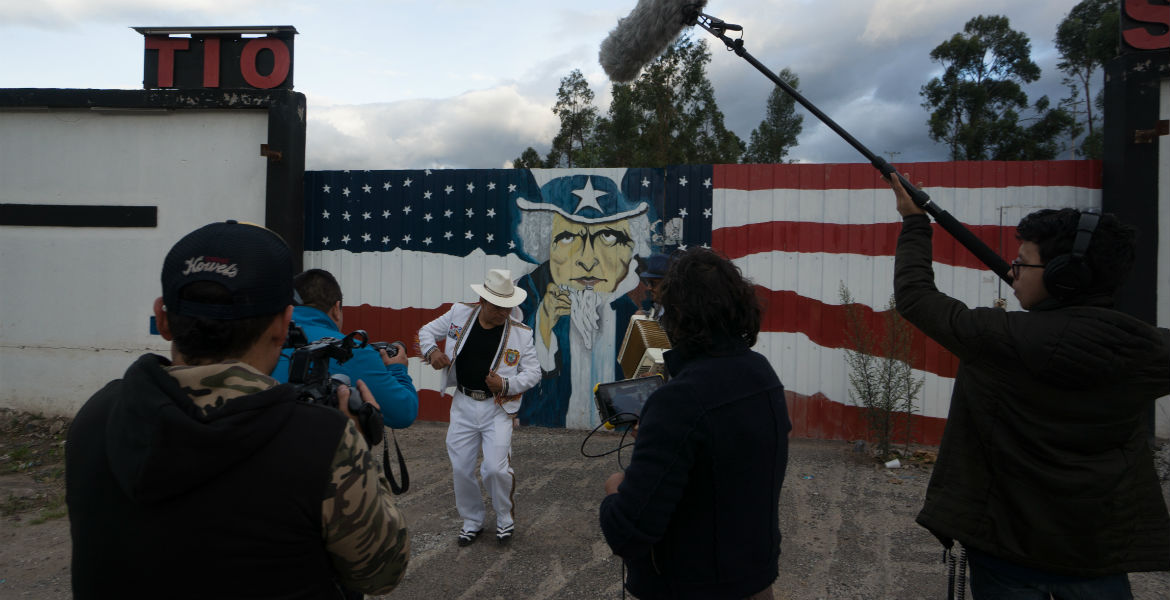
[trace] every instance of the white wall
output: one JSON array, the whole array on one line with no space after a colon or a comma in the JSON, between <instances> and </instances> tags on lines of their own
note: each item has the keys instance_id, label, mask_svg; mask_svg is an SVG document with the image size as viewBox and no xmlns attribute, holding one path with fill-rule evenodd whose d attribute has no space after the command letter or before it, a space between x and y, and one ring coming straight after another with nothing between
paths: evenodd
<instances>
[{"instance_id":1,"label":"white wall","mask_svg":"<svg viewBox=\"0 0 1170 600\"><path fill-rule=\"evenodd\" d=\"M0 111L0 203L158 206L158 227L154 228L0 227L0 406L54 415L71 415L100 387L117 376L144 350L167 354L168 344L148 332L152 301L161 294L160 271L164 254L182 235L208 222L229 218L264 223L267 161L258 151L267 140L267 110L96 111L92 110Z\"/></svg>"}]
</instances>

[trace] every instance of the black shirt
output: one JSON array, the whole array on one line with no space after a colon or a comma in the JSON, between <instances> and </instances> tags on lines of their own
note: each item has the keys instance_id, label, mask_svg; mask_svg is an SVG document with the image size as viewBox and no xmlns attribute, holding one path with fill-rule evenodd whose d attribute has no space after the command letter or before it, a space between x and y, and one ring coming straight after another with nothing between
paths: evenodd
<instances>
[{"instance_id":1,"label":"black shirt","mask_svg":"<svg viewBox=\"0 0 1170 600\"><path fill-rule=\"evenodd\" d=\"M485 381L499 347L500 340L505 326L501 325L491 329L486 329L481 326L478 316L473 321L473 325L458 355L455 365L458 385L463 388L490 392Z\"/></svg>"}]
</instances>

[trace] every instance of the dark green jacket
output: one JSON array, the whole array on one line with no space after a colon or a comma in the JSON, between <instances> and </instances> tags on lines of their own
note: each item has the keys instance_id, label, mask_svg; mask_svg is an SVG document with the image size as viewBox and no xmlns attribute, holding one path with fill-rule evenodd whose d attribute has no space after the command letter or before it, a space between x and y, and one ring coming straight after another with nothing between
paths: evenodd
<instances>
[{"instance_id":1,"label":"dark green jacket","mask_svg":"<svg viewBox=\"0 0 1170 600\"><path fill-rule=\"evenodd\" d=\"M1170 392L1170 344L1159 330L1135 318L1108 308L1105 297L1062 306L1053 300L1028 312L969 307L935 289L931 260L931 226L924 214L906 217L896 250L895 289L897 309L905 318L960 359L943 440L918 522L946 543L953 540L1017 564L1054 573L1093 576L1126 572L1170 569L1170 521L1153 464L1146 421L1151 401Z\"/></svg>"}]
</instances>

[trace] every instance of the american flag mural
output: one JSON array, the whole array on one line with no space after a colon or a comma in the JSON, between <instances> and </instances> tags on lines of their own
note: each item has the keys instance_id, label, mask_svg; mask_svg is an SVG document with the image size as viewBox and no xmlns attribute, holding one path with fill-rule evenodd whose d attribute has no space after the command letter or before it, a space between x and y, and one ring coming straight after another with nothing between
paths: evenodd
<instances>
[{"instance_id":1,"label":"american flag mural","mask_svg":"<svg viewBox=\"0 0 1170 600\"><path fill-rule=\"evenodd\" d=\"M767 312L756 349L771 360L786 387L795 436L831 439L865 438L864 420L850 399L845 354L845 311L838 292L845 285L868 322L878 329L892 292L893 254L900 223L889 188L868 164L826 165L693 165L653 169L556 169L316 171L306 172L305 265L334 272L343 287L346 330L364 328L373 340L412 342L419 327L448 309L452 302L477 300L468 284L481 283L488 268L505 268L530 295L523 307L525 322L535 330L544 373L541 385L526 396L520 417L525 424L578 428L597 425L591 394L594 383L622 378L613 360L630 316L646 298L637 278L638 260L652 253L704 244L728 256L756 283ZM1008 261L1017 253L1013 227L1023 215L1043 207L1100 207L1101 163L1094 161L913 163L898 168ZM939 228L934 237L936 279L941 290L973 306L990 306L1005 298L1008 310L1019 308L1007 286ZM913 429L919 442L938 443L946 417L956 359L920 334L914 340L914 373L926 380ZM450 398L439 393L439 374L413 360L409 369L420 392L420 419L447 420ZM556 314L554 299L571 297L571 309Z\"/></svg>"}]
</instances>

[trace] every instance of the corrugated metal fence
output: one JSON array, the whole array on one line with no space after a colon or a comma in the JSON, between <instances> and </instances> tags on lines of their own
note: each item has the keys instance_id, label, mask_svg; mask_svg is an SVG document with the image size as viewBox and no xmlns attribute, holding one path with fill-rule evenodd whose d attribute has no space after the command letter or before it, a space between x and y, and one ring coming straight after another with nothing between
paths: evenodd
<instances>
[{"instance_id":1,"label":"corrugated metal fence","mask_svg":"<svg viewBox=\"0 0 1170 600\"><path fill-rule=\"evenodd\" d=\"M757 285L768 310L756 350L769 357L786 386L796 436L832 439L864 438L864 422L850 398L845 360L845 310L839 292L844 284L866 321L878 328L892 293L893 253L900 222L890 190L869 164L824 165L688 165L664 169L324 171L306 172L306 266L333 271L343 286L347 330L365 328L374 339L411 341L418 328L458 301L475 301L469 283L481 283L488 268L506 268L530 293L524 320L537 330L538 353L544 352L548 376L526 398L522 418L529 424L586 428L597 424L590 393L594 383L621 377L612 364L630 315L646 297L637 280L638 258L665 249L706 244L730 257ZM1043 207L1100 207L1101 165L1098 161L914 163L899 168L1008 261L1016 256L1014 226L1023 215ZM940 229L934 239L936 280L940 289L972 306L990 306L1002 297L1010 311L1019 308L1009 288ZM957 361L921 334L914 339L914 373L926 379L913 429L917 441L938 443L946 414ZM597 328L579 327L571 316L542 328L539 306L555 289L572 289L585 296L571 311L597 310ZM422 400L421 419L446 420L450 400L439 393L437 373L413 360L410 368ZM584 232L593 243L570 257L557 243Z\"/></svg>"}]
</instances>

